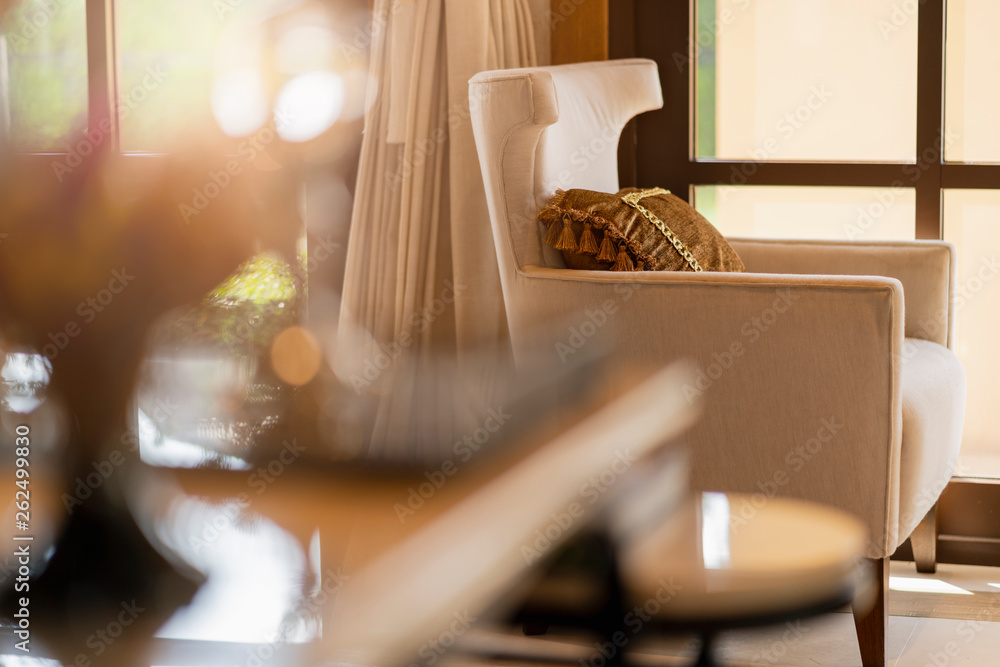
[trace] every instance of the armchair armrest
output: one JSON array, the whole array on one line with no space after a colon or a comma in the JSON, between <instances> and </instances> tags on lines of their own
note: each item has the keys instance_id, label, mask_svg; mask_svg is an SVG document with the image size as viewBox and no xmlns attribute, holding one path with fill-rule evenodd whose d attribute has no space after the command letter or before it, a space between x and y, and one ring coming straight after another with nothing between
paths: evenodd
<instances>
[{"instance_id":1,"label":"armchair armrest","mask_svg":"<svg viewBox=\"0 0 1000 667\"><path fill-rule=\"evenodd\" d=\"M898 499L902 412L899 360L903 342L903 287L897 279L871 276L661 272L620 273L525 267L515 277L518 297L507 302L515 350L527 348L543 317L559 328L537 337L554 342L550 352L566 360L594 340L613 347L617 365L652 371L677 358L690 358L696 363L697 379L684 389L692 399L704 396L705 414L689 435L693 488L758 494L763 500L778 494L826 502L860 516L872 530L869 557L890 555L898 545ZM734 516L749 520L754 508L732 508Z\"/></svg>"},{"instance_id":2,"label":"armchair armrest","mask_svg":"<svg viewBox=\"0 0 1000 667\"><path fill-rule=\"evenodd\" d=\"M887 276L898 279L903 285L906 313L905 332L907 337L929 340L953 348L955 275L956 255L954 245L941 241L873 242L868 243L835 241L728 239L746 265L747 271L765 273Z\"/></svg>"}]
</instances>

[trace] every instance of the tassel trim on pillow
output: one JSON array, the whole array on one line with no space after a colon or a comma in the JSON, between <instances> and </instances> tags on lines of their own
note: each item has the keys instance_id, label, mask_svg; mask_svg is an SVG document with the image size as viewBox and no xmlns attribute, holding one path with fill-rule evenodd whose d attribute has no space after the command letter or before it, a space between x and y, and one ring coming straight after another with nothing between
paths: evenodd
<instances>
[{"instance_id":1,"label":"tassel trim on pillow","mask_svg":"<svg viewBox=\"0 0 1000 667\"><path fill-rule=\"evenodd\" d=\"M632 260L627 253L623 244L619 249L615 264L611 267L611 271L634 271L634 265Z\"/></svg>"},{"instance_id":2,"label":"tassel trim on pillow","mask_svg":"<svg viewBox=\"0 0 1000 667\"><path fill-rule=\"evenodd\" d=\"M578 252L585 255L596 255L599 251L599 249L594 236L591 223L589 221L584 223L584 228L579 241L579 248Z\"/></svg>"},{"instance_id":3,"label":"tassel trim on pillow","mask_svg":"<svg viewBox=\"0 0 1000 667\"><path fill-rule=\"evenodd\" d=\"M581 210L560 208L567 192L558 189L554 196L538 214L538 219L549 225L542 241L560 251L592 255L599 261L613 263L611 270L643 270L654 265L654 259L649 253L644 253L638 243L626 238L622 231L600 216ZM578 241L571 227L574 221L583 223L583 231ZM601 232L602 239L598 245L595 230ZM623 266L628 268L613 268Z\"/></svg>"},{"instance_id":4,"label":"tassel trim on pillow","mask_svg":"<svg viewBox=\"0 0 1000 667\"><path fill-rule=\"evenodd\" d=\"M554 247L561 251L565 251L576 252L578 248L578 243L572 228L572 218L568 215L563 216L563 226L557 242Z\"/></svg>"},{"instance_id":5,"label":"tassel trim on pillow","mask_svg":"<svg viewBox=\"0 0 1000 667\"><path fill-rule=\"evenodd\" d=\"M596 259L600 261L615 262L617 254L611 239L611 235L606 232L603 235L603 239L598 253Z\"/></svg>"},{"instance_id":6,"label":"tassel trim on pillow","mask_svg":"<svg viewBox=\"0 0 1000 667\"><path fill-rule=\"evenodd\" d=\"M551 246L555 246L558 244L562 227L561 220L557 219L550 222L546 234L543 239L546 244Z\"/></svg>"}]
</instances>

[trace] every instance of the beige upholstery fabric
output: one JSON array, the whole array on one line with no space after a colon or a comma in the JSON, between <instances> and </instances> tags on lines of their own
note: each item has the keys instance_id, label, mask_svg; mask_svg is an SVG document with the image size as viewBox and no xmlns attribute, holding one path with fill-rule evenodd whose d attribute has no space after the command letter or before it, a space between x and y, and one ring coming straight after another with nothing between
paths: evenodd
<instances>
[{"instance_id":1,"label":"beige upholstery fabric","mask_svg":"<svg viewBox=\"0 0 1000 667\"><path fill-rule=\"evenodd\" d=\"M960 439L965 377L950 345L954 251L946 242L835 243L733 240L749 273L613 273L565 270L557 251L543 254L540 228L533 215L556 188L579 187L612 192L618 189L615 147L619 132L630 116L662 104L655 63L643 59L486 73L473 77L470 92L483 102L472 117L490 209L514 355L540 336L552 341L553 353L567 359L590 345L608 345L619 362L649 371L680 356L695 360L700 374L688 395L706 400L706 414L689 436L694 488L756 493L754 503L779 494L830 503L860 516L871 530L868 556L879 559L895 551L940 492L940 480L949 478ZM733 508L734 521L753 517L754 506Z\"/></svg>"},{"instance_id":2,"label":"beige upholstery fabric","mask_svg":"<svg viewBox=\"0 0 1000 667\"><path fill-rule=\"evenodd\" d=\"M906 339L902 350L903 434L901 453L902 466L900 480L900 534L908 535L933 504L944 488L956 466L963 425L966 386L964 369L955 355L942 346L924 340Z\"/></svg>"},{"instance_id":3,"label":"beige upholstery fabric","mask_svg":"<svg viewBox=\"0 0 1000 667\"><path fill-rule=\"evenodd\" d=\"M576 65L518 70L510 75L505 71L484 72L473 78L469 96L478 103L472 117L474 130L478 121L512 129L521 122L531 125L506 137L498 137L508 158L503 177L507 182L508 196L503 203L510 227L505 230L493 229L499 263L512 262L516 255L518 265L563 266L561 255L555 249L545 246L544 257L537 212L558 189L573 187L609 192L618 191L616 150L618 139L625 124L636 113L662 106L662 98L655 69L630 67L622 64L630 61L609 61L604 76L585 66ZM576 113L578 133L558 125L545 129L558 118L560 107ZM578 86L584 94L567 95L558 93ZM501 283L513 266L500 267ZM487 188L487 201L495 195ZM480 149L480 163L485 157Z\"/></svg>"},{"instance_id":4,"label":"beige upholstery fabric","mask_svg":"<svg viewBox=\"0 0 1000 667\"><path fill-rule=\"evenodd\" d=\"M953 320L950 316L949 290L955 281L956 261L955 248L949 244L931 241L857 243L834 241L787 241L728 239L743 261L748 271L799 274L886 275L895 277L902 283L906 297L906 336L928 340L947 346L952 344Z\"/></svg>"}]
</instances>

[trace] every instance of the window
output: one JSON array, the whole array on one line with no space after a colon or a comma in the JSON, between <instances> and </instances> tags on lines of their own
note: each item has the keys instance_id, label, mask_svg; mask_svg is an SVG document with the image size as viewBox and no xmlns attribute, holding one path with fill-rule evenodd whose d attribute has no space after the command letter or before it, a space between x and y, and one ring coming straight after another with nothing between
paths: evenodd
<instances>
[{"instance_id":1,"label":"window","mask_svg":"<svg viewBox=\"0 0 1000 667\"><path fill-rule=\"evenodd\" d=\"M337 245L331 237L346 235L368 83L366 49L377 26L363 0L343 0L337 3L304 3L299 0L15 0L0 24L0 147L9 150L40 187L58 190L83 159L104 149L112 156L101 166L114 174L115 195L132 202L160 176L165 155L194 147L198 162L185 156L194 188L170 192L188 222L243 173L269 181L256 204L268 207L276 228L261 231L261 252L212 293L199 308L150 338L169 341L165 350L197 345L225 358L218 365L249 387L254 405L276 410L279 380L262 361L276 335L296 322L304 307L304 281L307 274L325 286L338 279L336 261L311 274L300 251L305 249L302 220L306 215L326 258ZM275 422L272 414L237 414L234 423L205 425L208 401L187 400L188 412L160 420L161 430L185 443L224 450L220 442L245 444ZM189 400L211 383L181 371L182 388L172 388ZM164 394L159 384L141 393L138 404L151 413ZM200 419L201 432L179 431ZM154 348L149 357L170 356ZM294 161L295 167L274 173Z\"/></svg>"},{"instance_id":2,"label":"window","mask_svg":"<svg viewBox=\"0 0 1000 667\"><path fill-rule=\"evenodd\" d=\"M1000 6L987 0L950 0L947 5L947 35L945 69L946 74L945 99L945 134L949 139L945 148L946 159L951 162L986 163L1000 163L1000 127L995 118L996 99L995 88L996 73L1000 70L1000 47L995 38L996 27L1000 21Z\"/></svg>"},{"instance_id":3,"label":"window","mask_svg":"<svg viewBox=\"0 0 1000 667\"><path fill-rule=\"evenodd\" d=\"M365 0L345 0L332 6L283 0L18 0L0 25L0 139L22 154L61 153L82 157L107 144L118 154L161 154L204 145L205 136L220 135L220 128L232 136L247 136L271 121L283 139L296 143L314 138L337 120L355 121L363 114L366 80L365 58L356 58L370 42L371 23L362 7Z\"/></svg>"},{"instance_id":4,"label":"window","mask_svg":"<svg viewBox=\"0 0 1000 667\"><path fill-rule=\"evenodd\" d=\"M44 152L62 151L71 143L87 131L87 59L85 0L66 0L60 3L22 2L11 10L0 26L0 143L10 142L14 150Z\"/></svg>"},{"instance_id":5,"label":"window","mask_svg":"<svg viewBox=\"0 0 1000 667\"><path fill-rule=\"evenodd\" d=\"M994 405L998 384L997 376L1000 366L995 344L1000 287L995 279L1000 269L996 262L1000 247L1000 127L996 120L996 74L1000 69L1000 47L993 34L1000 21L1000 4L986 0L948 0L947 5L947 36L945 54L944 166L943 171L943 238L955 244L959 254L957 293L957 351L965 366L969 388L963 444L963 467L968 474L994 476L997 472L993 457L1000 449L996 433L999 422Z\"/></svg>"},{"instance_id":6,"label":"window","mask_svg":"<svg viewBox=\"0 0 1000 667\"><path fill-rule=\"evenodd\" d=\"M697 0L697 18L695 86L697 157L742 160L824 161L913 161L915 154L917 21L907 21L889 31L879 26L888 3L854 0L803 3L797 0L774 0L752 3L741 0Z\"/></svg>"},{"instance_id":7,"label":"window","mask_svg":"<svg viewBox=\"0 0 1000 667\"><path fill-rule=\"evenodd\" d=\"M995 73L1000 70L1000 48L993 34L1000 21L1000 6L988 0L819 0L807 3L796 0L676 0L634 0L634 13L612 25L612 56L647 56L659 62L666 109L638 118L634 168L641 185L657 184L690 196L692 203L726 234L736 236L872 240L917 238L949 240L959 248L957 351L967 370L969 393L961 469L974 475L1000 478L1000 418L992 406L1000 376L1000 356L995 353L994 333L1000 325L1000 287L994 284L1000 240L1000 125L995 122ZM634 48L618 48L629 41L614 32L634 33Z\"/></svg>"},{"instance_id":8,"label":"window","mask_svg":"<svg viewBox=\"0 0 1000 667\"><path fill-rule=\"evenodd\" d=\"M179 146L197 144L201 132L215 130L216 121L213 115L213 101L218 105L220 73L229 67L227 60L249 52L255 57L262 48L262 33L257 30L271 16L297 3L286 0L251 0L208 2L204 0L117 0L116 8L120 90L119 101L121 148L123 152L143 152L166 153ZM245 87L237 91L232 102L245 108L255 107L258 112L247 134L263 125L270 115L261 89L254 94ZM255 67L264 67L258 58L251 58Z\"/></svg>"}]
</instances>

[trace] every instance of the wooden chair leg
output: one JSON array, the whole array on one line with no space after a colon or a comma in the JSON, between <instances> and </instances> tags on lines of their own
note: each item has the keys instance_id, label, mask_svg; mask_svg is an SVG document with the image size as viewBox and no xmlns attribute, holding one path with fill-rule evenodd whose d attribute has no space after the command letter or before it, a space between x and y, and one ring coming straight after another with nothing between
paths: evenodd
<instances>
[{"instance_id":1,"label":"wooden chair leg","mask_svg":"<svg viewBox=\"0 0 1000 667\"><path fill-rule=\"evenodd\" d=\"M936 552L938 531L937 514L937 504L935 503L927 514L916 527L910 537L911 546L916 564L917 571L921 573L936 573Z\"/></svg>"},{"instance_id":2,"label":"wooden chair leg","mask_svg":"<svg viewBox=\"0 0 1000 667\"><path fill-rule=\"evenodd\" d=\"M859 604L856 600L854 607L854 618L862 659L863 667L886 667L886 636L888 621L889 558L870 561L875 570L874 585L874 604L869 609L870 596Z\"/></svg>"}]
</instances>

